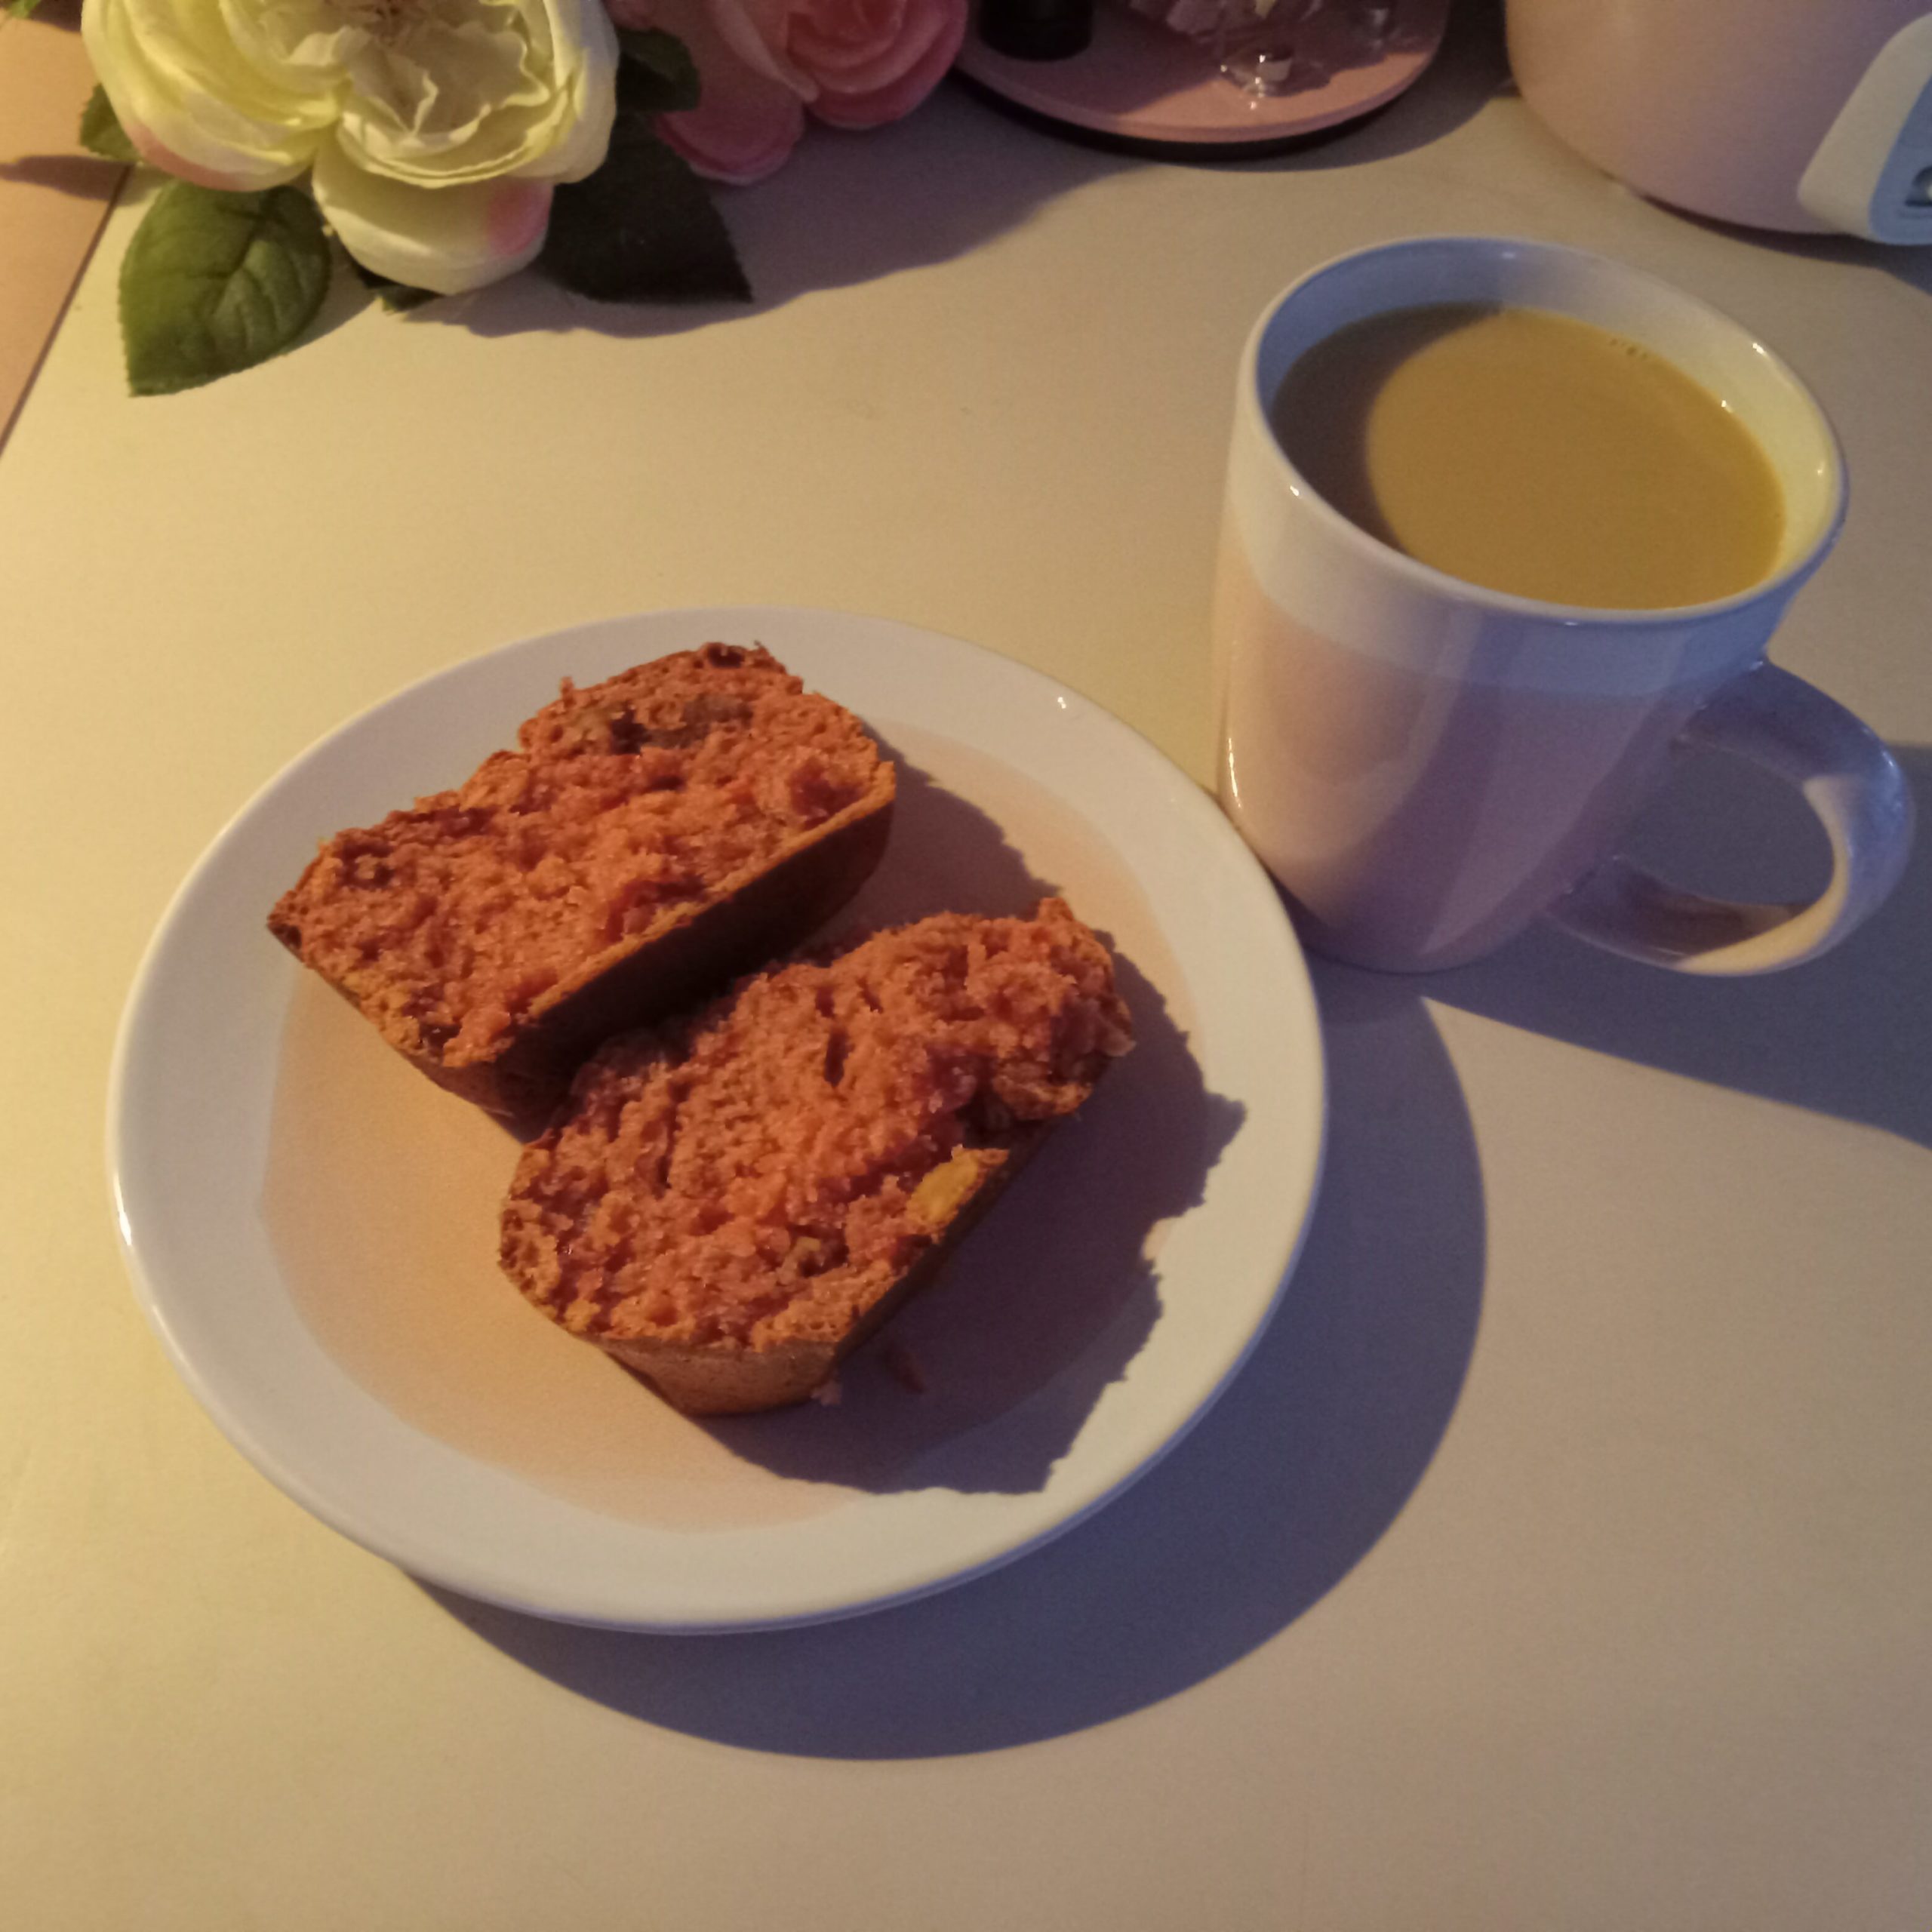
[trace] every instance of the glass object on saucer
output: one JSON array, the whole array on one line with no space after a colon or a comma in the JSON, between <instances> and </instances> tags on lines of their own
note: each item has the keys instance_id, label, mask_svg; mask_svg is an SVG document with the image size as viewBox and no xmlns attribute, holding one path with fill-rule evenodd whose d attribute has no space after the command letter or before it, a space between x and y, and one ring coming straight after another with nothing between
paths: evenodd
<instances>
[{"instance_id":1,"label":"glass object on saucer","mask_svg":"<svg viewBox=\"0 0 1932 1932\"><path fill-rule=\"evenodd\" d=\"M1276 95L1314 83L1313 62L1301 30L1321 8L1324 0L1221 0L1216 14L1211 51L1223 78L1246 91L1260 95Z\"/></svg>"},{"instance_id":2,"label":"glass object on saucer","mask_svg":"<svg viewBox=\"0 0 1932 1932\"><path fill-rule=\"evenodd\" d=\"M1211 31L1204 38L1224 79L1251 95L1270 97L1321 87L1340 69L1379 59L1386 50L1398 12L1397 0L1218 0L1214 8Z\"/></svg>"}]
</instances>

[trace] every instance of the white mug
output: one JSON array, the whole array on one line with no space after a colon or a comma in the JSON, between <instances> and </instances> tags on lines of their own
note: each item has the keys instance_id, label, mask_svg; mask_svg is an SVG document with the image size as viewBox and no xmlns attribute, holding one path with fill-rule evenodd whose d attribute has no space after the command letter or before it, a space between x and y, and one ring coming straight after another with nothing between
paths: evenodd
<instances>
[{"instance_id":1,"label":"white mug","mask_svg":"<svg viewBox=\"0 0 1932 1932\"><path fill-rule=\"evenodd\" d=\"M1617 263L1564 248L1505 238L1420 238L1340 258L1294 285L1260 319L1241 364L1214 614L1221 800L1237 827L1289 893L1305 937L1321 951L1373 968L1426 971L1481 957L1546 912L1582 938L1634 958L1700 974L1755 974L1795 964L1840 943L1896 884L1911 842L1911 795L1895 762L1868 727L1813 687L1764 663L1764 646L1790 600L1831 549L1844 515L1844 469L1829 422L1796 376L1743 328L1671 286ZM1317 495L1287 459L1269 425L1269 405L1290 365L1315 343L1369 315L1441 302L1494 303L1555 310L1648 346L1717 395L1755 435L1780 478L1786 511L1783 544L1769 575L1739 594L1691 607L1634 611L1574 608L1480 588L1411 559L1365 533ZM1616 856L1618 838L1661 780L1671 746L1681 741L1716 745L1767 767L1802 790L1831 840L1832 878L1817 900L1798 906L1718 901L1675 890Z\"/></svg>"}]
</instances>

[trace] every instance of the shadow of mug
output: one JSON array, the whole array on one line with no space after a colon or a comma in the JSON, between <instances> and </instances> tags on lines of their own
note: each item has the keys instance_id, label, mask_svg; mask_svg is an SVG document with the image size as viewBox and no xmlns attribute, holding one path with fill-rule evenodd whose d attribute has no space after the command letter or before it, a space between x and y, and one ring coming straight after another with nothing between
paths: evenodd
<instances>
[{"instance_id":1,"label":"shadow of mug","mask_svg":"<svg viewBox=\"0 0 1932 1932\"><path fill-rule=\"evenodd\" d=\"M1484 1220L1476 1147L1457 1078L1421 999L1401 983L1317 962L1330 1058L1331 1121L1327 1176L1300 1262L1275 1322L1218 1404L1164 1463L1091 1521L1024 1561L938 1596L852 1621L764 1634L674 1638L554 1625L431 1589L438 1602L486 1641L568 1689L642 1721L744 1748L833 1758L924 1757L995 1749L1066 1734L1152 1704L1212 1675L1273 1637L1341 1582L1394 1523L1433 1457L1455 1406L1475 1343L1484 1269Z\"/></svg>"},{"instance_id":2,"label":"shadow of mug","mask_svg":"<svg viewBox=\"0 0 1932 1932\"><path fill-rule=\"evenodd\" d=\"M1432 999L1649 1066L1881 1129L1932 1146L1932 1000L1927 997L1927 961L1932 958L1932 840L1919 839L1889 900L1836 950L1789 972L1721 981L1657 971L1580 943L1544 921L1489 958L1428 979ZM1707 752L1678 758L1666 788L1636 827L1635 856L1658 872L1695 888L1778 901L1815 894L1829 864L1823 838L1807 808L1787 787L1742 761ZM1932 811L1932 746L1892 747L1922 814Z\"/></svg>"}]
</instances>

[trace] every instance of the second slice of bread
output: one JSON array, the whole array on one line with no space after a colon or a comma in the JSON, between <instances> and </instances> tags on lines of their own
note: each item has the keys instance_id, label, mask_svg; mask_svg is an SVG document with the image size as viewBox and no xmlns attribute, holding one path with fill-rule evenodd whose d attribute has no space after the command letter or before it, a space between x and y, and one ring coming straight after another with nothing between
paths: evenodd
<instances>
[{"instance_id":1,"label":"second slice of bread","mask_svg":"<svg viewBox=\"0 0 1932 1932\"><path fill-rule=\"evenodd\" d=\"M926 1282L1058 1122L1084 1104L1110 1061L1131 1045L1131 1026L1105 946L1058 899L1048 899L1024 919L945 914L772 969L684 1022L608 1042L578 1075L569 1106L522 1157L502 1218L504 1269L546 1314L648 1379L675 1407L697 1414L762 1410L801 1400L826 1381L838 1361Z\"/></svg>"},{"instance_id":2,"label":"second slice of bread","mask_svg":"<svg viewBox=\"0 0 1932 1932\"><path fill-rule=\"evenodd\" d=\"M583 1057L603 1038L676 1010L803 939L852 897L884 854L894 796L894 771L851 712L811 693L763 649L713 644L638 666L585 690L571 685L519 728L518 749L494 753L461 786L331 839L269 916L270 931L374 1023L383 1038L438 1084L498 1114L525 1118L553 1109Z\"/></svg>"}]
</instances>

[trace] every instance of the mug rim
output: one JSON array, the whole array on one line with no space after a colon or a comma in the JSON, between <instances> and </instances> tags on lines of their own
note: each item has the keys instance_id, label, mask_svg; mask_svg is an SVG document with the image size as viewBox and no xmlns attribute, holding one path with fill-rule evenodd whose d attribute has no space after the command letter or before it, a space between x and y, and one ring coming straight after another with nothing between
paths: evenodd
<instances>
[{"instance_id":1,"label":"mug rim","mask_svg":"<svg viewBox=\"0 0 1932 1932\"><path fill-rule=\"evenodd\" d=\"M1848 477L1841 445L1829 415L1811 389L1782 357L1739 319L1665 278L1607 255L1566 245L1506 235L1457 235L1414 236L1353 250L1324 261L1296 278L1269 301L1250 332L1241 360L1241 408L1254 412L1268 456L1332 535L1432 595L1482 610L1550 623L1640 632L1722 617L1794 592L1826 556L1842 530L1848 503ZM1290 459L1269 419L1268 401L1260 394L1259 368L1262 344L1285 309L1319 279L1373 259L1426 251L1566 259L1641 285L1742 341L1808 411L1829 460L1829 499L1820 529L1808 546L1778 569L1727 596L1692 604L1642 607L1598 606L1532 598L1477 584L1414 558L1365 531L1335 507Z\"/></svg>"}]
</instances>

